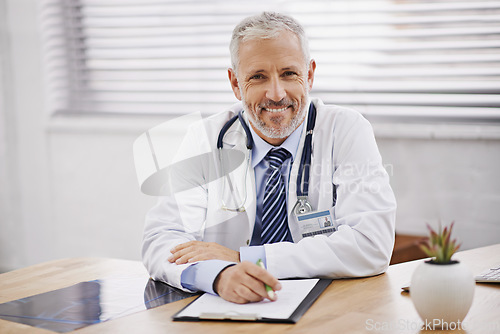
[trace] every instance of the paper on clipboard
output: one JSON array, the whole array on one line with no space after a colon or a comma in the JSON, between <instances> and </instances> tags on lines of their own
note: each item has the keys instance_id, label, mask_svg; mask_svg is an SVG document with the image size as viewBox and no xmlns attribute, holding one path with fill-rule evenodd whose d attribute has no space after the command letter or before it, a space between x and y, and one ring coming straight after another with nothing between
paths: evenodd
<instances>
[{"instance_id":1,"label":"paper on clipboard","mask_svg":"<svg viewBox=\"0 0 500 334\"><path fill-rule=\"evenodd\" d=\"M278 299L273 302L266 299L260 302L244 304L238 304L226 301L220 297L209 294L204 294L187 307L177 314L176 318L186 317L204 319L221 319L230 318L234 320L255 320L264 318L271 319L288 319L314 287L320 279L305 279L303 280L280 280L282 287L281 291L277 291Z\"/></svg>"}]
</instances>

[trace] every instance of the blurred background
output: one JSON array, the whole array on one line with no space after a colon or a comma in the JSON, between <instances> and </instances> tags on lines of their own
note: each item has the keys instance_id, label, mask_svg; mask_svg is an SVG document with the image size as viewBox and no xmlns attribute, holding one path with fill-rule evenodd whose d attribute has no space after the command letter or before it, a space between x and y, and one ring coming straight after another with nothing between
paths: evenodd
<instances>
[{"instance_id":1,"label":"blurred background","mask_svg":"<svg viewBox=\"0 0 500 334\"><path fill-rule=\"evenodd\" d=\"M354 107L370 120L398 202L396 230L401 237L426 235L426 223L447 225L455 220L455 235L467 249L500 242L500 1L408 0L213 1L191 0L0 0L0 272L63 257L92 256L139 260L144 216L157 199L140 193L135 171L132 149L133 141L149 128L188 113L199 111L206 117L236 102L227 79L227 69L230 65L228 46L233 27L244 17L267 10L291 14L303 24L310 39L311 55L318 64L312 96L320 97L327 103Z\"/></svg>"}]
</instances>

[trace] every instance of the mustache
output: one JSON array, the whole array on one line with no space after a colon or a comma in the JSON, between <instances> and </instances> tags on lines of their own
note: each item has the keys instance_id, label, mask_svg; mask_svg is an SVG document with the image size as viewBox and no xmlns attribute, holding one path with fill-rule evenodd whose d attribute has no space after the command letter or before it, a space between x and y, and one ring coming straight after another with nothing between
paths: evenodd
<instances>
[{"instance_id":1,"label":"mustache","mask_svg":"<svg viewBox=\"0 0 500 334\"><path fill-rule=\"evenodd\" d=\"M294 108L295 108L296 104L295 102L288 98L285 98L277 102L272 100L263 101L265 102L258 105L261 108L267 108L265 109L272 107L277 108L281 108L291 106Z\"/></svg>"}]
</instances>

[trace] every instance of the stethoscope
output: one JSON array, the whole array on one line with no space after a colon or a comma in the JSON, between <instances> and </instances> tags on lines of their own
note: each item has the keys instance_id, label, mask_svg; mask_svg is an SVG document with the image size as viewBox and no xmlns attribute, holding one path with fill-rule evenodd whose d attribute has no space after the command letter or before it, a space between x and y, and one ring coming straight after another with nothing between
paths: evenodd
<instances>
[{"instance_id":1,"label":"stethoscope","mask_svg":"<svg viewBox=\"0 0 500 334\"><path fill-rule=\"evenodd\" d=\"M312 211L312 207L308 199L309 179L312 151L312 140L316 117L316 109L312 102L309 109L304 146L301 157L297 179L297 201L293 210L295 214L304 214ZM227 180L230 191L234 194L234 189L228 175L224 174L223 151L222 153L224 136L237 119L238 119L244 130L247 139L246 146L249 153L253 147L253 139L249 128L244 119L241 111L225 123L218 136L217 145L222 170L222 174L227 176L223 179ZM240 205L236 205L234 209L224 203L224 196L222 196L222 208L225 210L241 212L245 210L244 205L246 201L246 188L245 190L245 197ZM249 164L250 154L247 154L247 169ZM244 183L246 187L246 178Z\"/></svg>"}]
</instances>

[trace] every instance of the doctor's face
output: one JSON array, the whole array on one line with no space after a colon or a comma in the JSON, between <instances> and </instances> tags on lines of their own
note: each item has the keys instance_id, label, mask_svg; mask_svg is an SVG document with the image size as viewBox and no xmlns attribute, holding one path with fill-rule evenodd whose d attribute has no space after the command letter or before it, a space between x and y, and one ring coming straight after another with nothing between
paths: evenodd
<instances>
[{"instance_id":1,"label":"doctor's face","mask_svg":"<svg viewBox=\"0 0 500 334\"><path fill-rule=\"evenodd\" d=\"M243 42L239 45L239 55L238 76L233 69L229 69L229 77L235 96L243 102L243 106L249 117L250 123L256 133L262 138L272 145L280 145L303 121L307 112L308 93L312 87L316 65L313 59L308 65L304 58L298 37L293 32L284 31L275 39L255 39Z\"/></svg>"}]
</instances>

